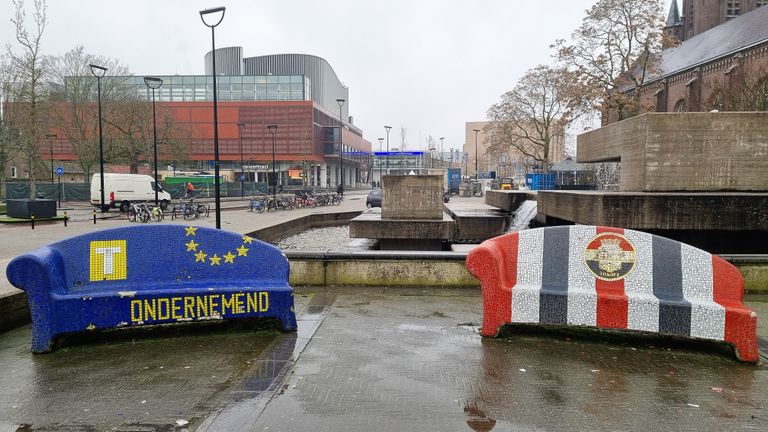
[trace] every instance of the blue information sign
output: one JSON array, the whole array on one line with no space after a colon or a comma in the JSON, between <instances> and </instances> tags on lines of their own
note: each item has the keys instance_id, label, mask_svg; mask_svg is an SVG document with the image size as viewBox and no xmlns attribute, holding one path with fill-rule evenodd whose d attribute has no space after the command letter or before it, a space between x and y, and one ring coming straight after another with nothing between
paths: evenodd
<instances>
[{"instance_id":1,"label":"blue information sign","mask_svg":"<svg viewBox=\"0 0 768 432\"><path fill-rule=\"evenodd\" d=\"M58 167L57 167L55 171L57 175L58 176L59 176L63 175L64 171L64 169L60 166Z\"/></svg>"}]
</instances>

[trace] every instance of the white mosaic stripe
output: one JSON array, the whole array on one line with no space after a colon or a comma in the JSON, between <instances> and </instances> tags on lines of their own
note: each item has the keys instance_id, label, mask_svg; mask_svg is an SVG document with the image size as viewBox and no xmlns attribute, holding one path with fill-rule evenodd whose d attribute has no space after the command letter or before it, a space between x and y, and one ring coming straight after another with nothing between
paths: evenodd
<instances>
[{"instance_id":1,"label":"white mosaic stripe","mask_svg":"<svg viewBox=\"0 0 768 432\"><path fill-rule=\"evenodd\" d=\"M627 325L628 329L658 332L659 324L659 300L653 295L653 268L652 235L632 230L625 230L625 235L634 245L637 252L637 260L634 270L625 277L625 292L628 298L628 320Z\"/></svg>"},{"instance_id":2,"label":"white mosaic stripe","mask_svg":"<svg viewBox=\"0 0 768 432\"><path fill-rule=\"evenodd\" d=\"M519 231L517 266L517 282L512 291L512 306L511 321L523 323L539 323L540 295L542 280L542 269L544 228Z\"/></svg>"},{"instance_id":3,"label":"white mosaic stripe","mask_svg":"<svg viewBox=\"0 0 768 432\"><path fill-rule=\"evenodd\" d=\"M681 244L682 276L683 295L686 300L691 303L691 323L690 336L694 337L718 340L724 340L725 324L725 308L714 301L713 296L714 283L713 279L712 256L707 252L685 244Z\"/></svg>"},{"instance_id":4,"label":"white mosaic stripe","mask_svg":"<svg viewBox=\"0 0 768 432\"><path fill-rule=\"evenodd\" d=\"M596 316L597 298L595 278L586 265L584 254L587 245L596 234L596 227L575 225L570 227L569 234L569 247L568 284L567 323L574 325L596 326Z\"/></svg>"}]
</instances>

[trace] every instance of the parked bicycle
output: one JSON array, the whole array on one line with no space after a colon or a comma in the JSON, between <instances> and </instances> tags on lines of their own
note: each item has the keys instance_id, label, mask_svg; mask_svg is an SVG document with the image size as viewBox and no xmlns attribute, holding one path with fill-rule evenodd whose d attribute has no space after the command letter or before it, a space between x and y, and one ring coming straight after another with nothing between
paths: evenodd
<instances>
[{"instance_id":1,"label":"parked bicycle","mask_svg":"<svg viewBox=\"0 0 768 432\"><path fill-rule=\"evenodd\" d=\"M209 217L210 206L206 203L195 203L193 197L186 201L180 198L178 204L175 205L172 213L172 220L178 217L182 217L185 219L195 219L201 216Z\"/></svg>"},{"instance_id":2,"label":"parked bicycle","mask_svg":"<svg viewBox=\"0 0 768 432\"><path fill-rule=\"evenodd\" d=\"M159 206L153 206L152 208L146 203L133 203L129 208L127 215L129 221L134 222L138 220L144 223L148 222L153 217L158 221L162 221L162 211Z\"/></svg>"}]
</instances>

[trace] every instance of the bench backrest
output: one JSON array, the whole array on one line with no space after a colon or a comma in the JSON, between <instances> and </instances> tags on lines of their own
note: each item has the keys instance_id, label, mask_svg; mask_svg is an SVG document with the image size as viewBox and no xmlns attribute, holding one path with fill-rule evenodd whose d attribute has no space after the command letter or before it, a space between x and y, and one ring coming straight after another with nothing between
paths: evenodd
<instances>
[{"instance_id":1,"label":"bench backrest","mask_svg":"<svg viewBox=\"0 0 768 432\"><path fill-rule=\"evenodd\" d=\"M29 289L40 276L24 272L37 267L20 265L25 258L35 260L47 268L49 289L59 293L83 292L118 289L123 290L138 290L176 283L191 286L219 281L245 284L256 279L272 285L288 284L289 264L282 252L274 246L236 233L200 227L177 225L146 225L103 230L74 237L47 246L17 258L8 267L9 282L20 288Z\"/></svg>"}]
</instances>

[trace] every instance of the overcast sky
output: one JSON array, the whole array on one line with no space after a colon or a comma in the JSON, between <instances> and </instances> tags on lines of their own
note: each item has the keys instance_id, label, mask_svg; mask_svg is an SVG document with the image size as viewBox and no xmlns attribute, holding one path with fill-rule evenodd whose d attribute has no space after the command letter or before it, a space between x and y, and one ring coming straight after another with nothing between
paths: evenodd
<instances>
[{"instance_id":1,"label":"overcast sky","mask_svg":"<svg viewBox=\"0 0 768 432\"><path fill-rule=\"evenodd\" d=\"M528 69L551 62L550 44L559 38L566 38L580 23L593 0L260 0L150 0L49 0L48 13L49 25L44 34L43 49L45 54L59 55L80 44L89 52L116 58L136 75L165 74L204 74L204 53L210 49L210 30L200 22L198 10L226 5L226 16L216 31L216 47L242 46L245 57L284 53L313 54L327 60L350 91L350 115L378 151L378 138L384 136L383 124L391 125L390 146L399 145L400 126L408 127L408 145L410 149L423 148L427 136L444 137L445 150L464 145L464 122L484 120L487 110ZM13 27L9 20L13 12L12 1L2 0L0 4L0 36L4 42L14 42ZM33 0L26 0L28 10Z\"/></svg>"}]
</instances>

